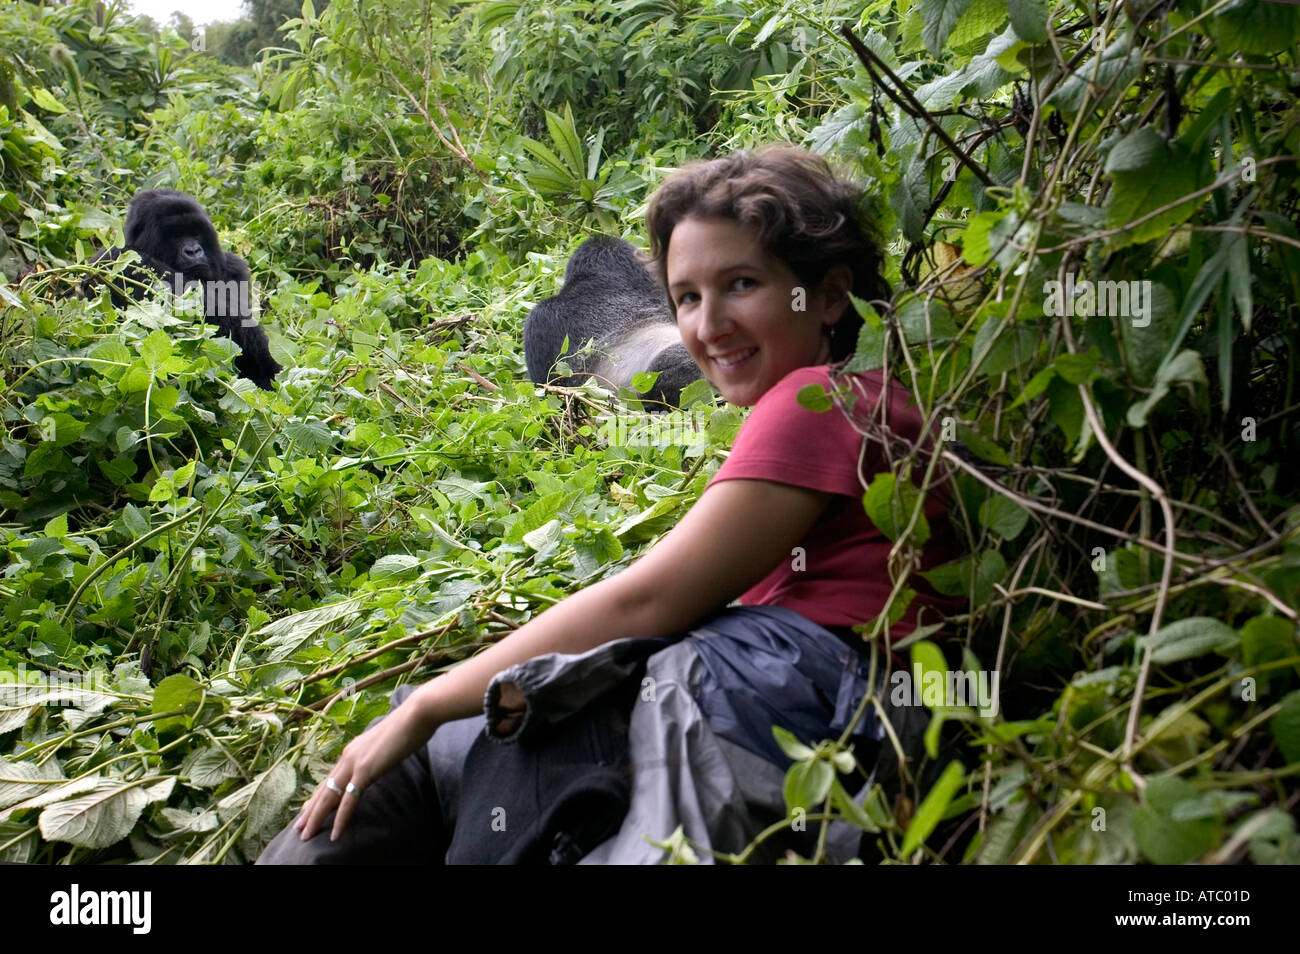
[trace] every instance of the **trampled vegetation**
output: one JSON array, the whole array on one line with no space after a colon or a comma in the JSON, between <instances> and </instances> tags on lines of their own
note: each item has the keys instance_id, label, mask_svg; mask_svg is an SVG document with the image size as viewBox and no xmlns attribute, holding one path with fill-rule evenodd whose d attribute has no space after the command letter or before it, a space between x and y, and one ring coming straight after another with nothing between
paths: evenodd
<instances>
[{"instance_id":1,"label":"trampled vegetation","mask_svg":"<svg viewBox=\"0 0 1300 954\"><path fill-rule=\"evenodd\" d=\"M897 799L849 803L836 777L862 772L834 743L798 747L786 794L792 807L860 824L883 859L953 863L1300 862L1295 816L1300 796L1300 468L1300 365L1300 7L1266 0L758 2L607 0L577 4L385 2L334 1L320 14L308 2L251 70L221 63L190 36L151 34L112 7L9 5L0 10L0 360L0 543L0 860L177 863L248 862L285 822L350 736L383 711L397 681L428 678L577 588L623 568L683 513L716 468L742 418L734 409L698 402L699 435L660 447L610 441L610 404L597 389L538 389L525 377L519 330L530 305L556 289L567 253L590 232L637 233L645 200L667 170L693 158L778 139L813 146L868 183L875 225L888 245L892 307L866 311L854 367L888 366L943 433L970 556L929 576L939 590L969 597L967 610L900 648L922 670L997 673L998 712L938 705L926 744L956 737L973 753ZM160 185L194 194L263 286L261 318L284 370L270 393L232 375L230 343L162 299L123 308L71 294L136 190ZM911 548L928 533L902 462L864 488L864 506L898 543L893 614L910 598ZM885 666L886 618L861 626Z\"/></svg>"}]
</instances>

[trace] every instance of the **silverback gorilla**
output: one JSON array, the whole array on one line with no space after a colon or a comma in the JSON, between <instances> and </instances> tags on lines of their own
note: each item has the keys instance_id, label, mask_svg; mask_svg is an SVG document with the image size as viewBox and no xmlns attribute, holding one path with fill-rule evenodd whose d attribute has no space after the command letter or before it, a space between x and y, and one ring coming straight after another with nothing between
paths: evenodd
<instances>
[{"instance_id":1,"label":"silverback gorilla","mask_svg":"<svg viewBox=\"0 0 1300 954\"><path fill-rule=\"evenodd\" d=\"M533 382L575 386L592 374L609 390L630 386L634 374L659 371L654 387L642 398L649 409L664 410L678 405L682 388L702 375L682 343L664 291L627 242L614 237L597 236L585 241L569 259L560 293L539 303L531 310L524 327L524 348L529 377ZM569 377L557 377L551 369L564 356L575 373ZM589 339L593 344L590 353L575 357ZM567 335L568 349L562 352Z\"/></svg>"},{"instance_id":2,"label":"silverback gorilla","mask_svg":"<svg viewBox=\"0 0 1300 954\"><path fill-rule=\"evenodd\" d=\"M244 260L221 249L216 231L202 206L191 196L169 188L138 192L130 202L124 227L125 248L137 252L142 263L124 270L124 282L111 287L113 303L120 308L129 296L138 300L160 277L177 295L196 282L201 283L205 321L218 325L219 334L230 338L242 349L234 362L239 374L268 391L281 367L271 356L266 335L251 313L251 275ZM91 263L100 266L119 257L123 250L115 247L100 252ZM82 287L87 296L94 294L93 281Z\"/></svg>"}]
</instances>

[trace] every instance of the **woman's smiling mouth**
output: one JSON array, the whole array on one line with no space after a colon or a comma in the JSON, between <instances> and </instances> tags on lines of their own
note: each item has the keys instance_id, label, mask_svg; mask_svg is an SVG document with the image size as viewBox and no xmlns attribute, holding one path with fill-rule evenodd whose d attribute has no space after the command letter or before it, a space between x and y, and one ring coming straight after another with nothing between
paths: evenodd
<instances>
[{"instance_id":1,"label":"woman's smiling mouth","mask_svg":"<svg viewBox=\"0 0 1300 954\"><path fill-rule=\"evenodd\" d=\"M712 360L721 368L728 370L743 364L759 350L755 347L750 347L729 352L719 355L712 356Z\"/></svg>"}]
</instances>

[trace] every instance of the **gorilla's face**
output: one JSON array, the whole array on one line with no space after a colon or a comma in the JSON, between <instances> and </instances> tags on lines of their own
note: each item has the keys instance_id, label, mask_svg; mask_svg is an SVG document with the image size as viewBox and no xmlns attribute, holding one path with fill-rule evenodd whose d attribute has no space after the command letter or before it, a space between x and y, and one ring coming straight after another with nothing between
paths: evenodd
<instances>
[{"instance_id":1,"label":"gorilla's face","mask_svg":"<svg viewBox=\"0 0 1300 954\"><path fill-rule=\"evenodd\" d=\"M183 236L178 239L176 244L175 259L172 264L175 270L180 272L187 276L201 279L210 277L209 273L212 261L206 252L200 238L196 236Z\"/></svg>"},{"instance_id":2,"label":"gorilla's face","mask_svg":"<svg viewBox=\"0 0 1300 954\"><path fill-rule=\"evenodd\" d=\"M160 189L140 192L133 199L128 210L124 231L127 247L140 253L151 267L162 266L182 275L185 282L219 280L224 279L223 254L216 232L203 208L190 196L175 190Z\"/></svg>"}]
</instances>

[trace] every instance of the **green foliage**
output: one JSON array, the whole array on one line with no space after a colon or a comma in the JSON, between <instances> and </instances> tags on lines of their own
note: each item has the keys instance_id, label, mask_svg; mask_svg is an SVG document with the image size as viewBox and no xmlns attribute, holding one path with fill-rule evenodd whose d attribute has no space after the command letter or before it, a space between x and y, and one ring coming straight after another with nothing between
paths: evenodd
<instances>
[{"instance_id":1,"label":"green foliage","mask_svg":"<svg viewBox=\"0 0 1300 954\"><path fill-rule=\"evenodd\" d=\"M921 106L883 107L879 62L844 86L851 98L812 132L812 140L853 160L876 192L889 196L893 221L906 246L893 307L866 322L854 364L896 369L947 441L965 445L945 461L955 471L954 518L973 547L970 555L919 574L939 592L969 597L971 610L960 618L968 646L985 659L1001 659L1003 718L968 721L990 770L983 797L984 834L968 845L967 859L1189 862L1228 852L1280 858L1295 837L1279 825L1277 845L1257 834L1269 815L1246 815L1252 776L1277 789L1294 769L1292 695L1298 670L1295 477L1277 468L1275 453L1300 441L1291 412L1300 372L1288 352L1296 333L1296 145L1293 79L1297 10L1280 5L1179 3L1160 17L1102 12L1097 22L1035 4L925 1L862 42L909 84ZM904 533L916 460L907 455L866 487L863 506L896 546L920 543L931 530L919 523ZM929 817L922 809L911 821L901 855L924 844ZM914 586L915 567L891 567L896 595ZM1237 51L1245 52L1249 69L1222 68ZM939 706L926 743L936 755L934 724L949 710Z\"/></svg>"},{"instance_id":2,"label":"green foliage","mask_svg":"<svg viewBox=\"0 0 1300 954\"><path fill-rule=\"evenodd\" d=\"M906 650L922 674L970 673L1000 676L996 713L942 701L892 793L864 783L874 763L839 740L778 739L792 761L783 791L790 812L734 862L799 817L817 836L842 819L884 860L1071 863L1297 862L1300 846L1287 796L1300 754L1300 597L1296 399L1299 278L1295 61L1300 7L1251 1L1180 0L1148 9L960 0L857 4L632 1L562 4L256 3L257 40L234 28L202 54L181 36L87 2L0 9L0 272L23 283L0 285L1 673L0 736L0 861L242 862L256 856L351 736L383 711L395 682L430 677L574 590L624 567L672 525L703 487L740 422L734 409L715 409L692 447L615 442L605 399L583 389L536 389L525 383L518 331L530 304L552 292L567 250L589 231L626 232L664 171L696 157L776 138L807 143L845 164L868 189L864 223L887 243L892 302L854 302L865 321L851 367L889 369L940 433L943 462L894 446L891 469L864 481L862 506L892 542L887 610L859 626L881 672L891 651ZM136 188L173 185L197 196L264 285L262 320L285 371L274 394L231 377L231 346L165 300L123 308L66 296ZM942 528L920 508L922 489L950 485L949 517L970 551L948 565L925 566L917 549ZM902 640L888 633L924 585L965 603ZM846 22L875 57L868 70L834 32ZM661 844L673 863L699 859L680 829ZM839 414L848 395L812 389L804 405ZM882 63L915 94L904 110L886 94Z\"/></svg>"}]
</instances>

